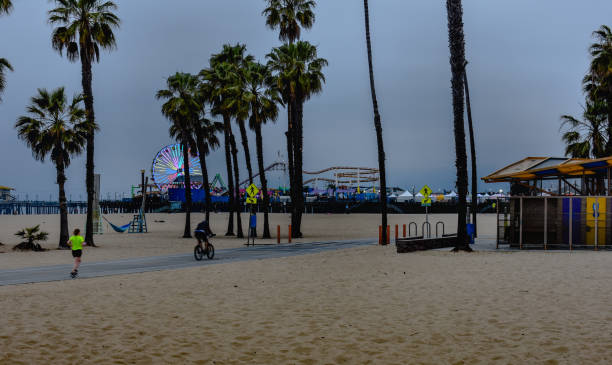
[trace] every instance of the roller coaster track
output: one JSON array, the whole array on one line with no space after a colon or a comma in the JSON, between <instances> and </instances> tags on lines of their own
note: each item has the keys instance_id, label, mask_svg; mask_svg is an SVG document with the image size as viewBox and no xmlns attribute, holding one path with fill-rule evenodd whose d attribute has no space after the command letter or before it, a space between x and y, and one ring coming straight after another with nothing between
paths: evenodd
<instances>
[{"instance_id":1,"label":"roller coaster track","mask_svg":"<svg viewBox=\"0 0 612 365\"><path fill-rule=\"evenodd\" d=\"M285 163L283 162L276 162L264 169L264 172L271 171L286 171L287 167ZM251 181L249 180L251 179L246 179L240 183L240 186L244 186ZM253 175L253 179L254 179L260 175L258 172L257 174Z\"/></svg>"}]
</instances>

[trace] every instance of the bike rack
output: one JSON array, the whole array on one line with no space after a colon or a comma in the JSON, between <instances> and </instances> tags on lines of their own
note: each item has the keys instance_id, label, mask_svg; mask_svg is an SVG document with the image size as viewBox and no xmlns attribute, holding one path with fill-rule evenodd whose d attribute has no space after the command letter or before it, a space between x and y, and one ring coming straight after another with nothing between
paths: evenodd
<instances>
[{"instance_id":1,"label":"bike rack","mask_svg":"<svg viewBox=\"0 0 612 365\"><path fill-rule=\"evenodd\" d=\"M431 238L431 224L428 222L424 222L422 226L423 239L424 238ZM427 226L427 237L425 234L425 226Z\"/></svg>"},{"instance_id":2,"label":"bike rack","mask_svg":"<svg viewBox=\"0 0 612 365\"><path fill-rule=\"evenodd\" d=\"M408 237L411 237L412 235L412 230L411 228L414 224L415 235L418 235L418 227L416 223L414 222L410 222L408 226Z\"/></svg>"},{"instance_id":3,"label":"bike rack","mask_svg":"<svg viewBox=\"0 0 612 365\"><path fill-rule=\"evenodd\" d=\"M440 237L439 236L438 232L438 228L441 223L442 226L442 236L444 236L445 232L445 227L444 222L440 221L436 223L436 238Z\"/></svg>"}]
</instances>

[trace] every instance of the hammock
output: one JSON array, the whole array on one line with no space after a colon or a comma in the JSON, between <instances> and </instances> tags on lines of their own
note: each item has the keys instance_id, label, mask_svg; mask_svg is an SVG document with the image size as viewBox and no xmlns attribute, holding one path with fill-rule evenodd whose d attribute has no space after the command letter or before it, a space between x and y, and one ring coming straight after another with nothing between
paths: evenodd
<instances>
[{"instance_id":1,"label":"hammock","mask_svg":"<svg viewBox=\"0 0 612 365\"><path fill-rule=\"evenodd\" d=\"M112 223L109 221L104 217L103 218L113 229L115 231L119 233L123 233L128 230L131 224L131 222L125 225L121 226L117 226Z\"/></svg>"}]
</instances>

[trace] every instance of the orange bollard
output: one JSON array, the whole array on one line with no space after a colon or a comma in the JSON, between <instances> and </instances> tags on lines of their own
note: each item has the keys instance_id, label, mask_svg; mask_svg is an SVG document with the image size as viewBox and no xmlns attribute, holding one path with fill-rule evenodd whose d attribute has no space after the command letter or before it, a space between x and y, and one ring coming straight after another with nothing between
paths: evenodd
<instances>
[{"instance_id":1,"label":"orange bollard","mask_svg":"<svg viewBox=\"0 0 612 365\"><path fill-rule=\"evenodd\" d=\"M403 224L403 238L407 237L406 236L406 224Z\"/></svg>"},{"instance_id":2,"label":"orange bollard","mask_svg":"<svg viewBox=\"0 0 612 365\"><path fill-rule=\"evenodd\" d=\"M398 234L398 226L396 223L395 228L395 239L396 243L399 237Z\"/></svg>"},{"instance_id":3,"label":"orange bollard","mask_svg":"<svg viewBox=\"0 0 612 365\"><path fill-rule=\"evenodd\" d=\"M382 245L382 225L379 225L379 240L378 244L381 245Z\"/></svg>"},{"instance_id":4,"label":"orange bollard","mask_svg":"<svg viewBox=\"0 0 612 365\"><path fill-rule=\"evenodd\" d=\"M387 230L386 239L387 237L386 243L387 245L390 244L390 225L387 225Z\"/></svg>"},{"instance_id":5,"label":"orange bollard","mask_svg":"<svg viewBox=\"0 0 612 365\"><path fill-rule=\"evenodd\" d=\"M288 243L289 243L293 242L291 241L292 237L292 228L290 224L288 227Z\"/></svg>"},{"instance_id":6,"label":"orange bollard","mask_svg":"<svg viewBox=\"0 0 612 365\"><path fill-rule=\"evenodd\" d=\"M280 232L280 225L277 225L277 244L278 244L282 243L279 241L281 241Z\"/></svg>"}]
</instances>

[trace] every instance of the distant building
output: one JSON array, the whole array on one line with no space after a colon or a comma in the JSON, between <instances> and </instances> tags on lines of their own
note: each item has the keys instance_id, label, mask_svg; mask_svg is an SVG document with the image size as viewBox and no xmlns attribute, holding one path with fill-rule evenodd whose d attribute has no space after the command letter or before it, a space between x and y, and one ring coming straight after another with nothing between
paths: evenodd
<instances>
[{"instance_id":1,"label":"distant building","mask_svg":"<svg viewBox=\"0 0 612 365\"><path fill-rule=\"evenodd\" d=\"M10 192L15 189L8 187L4 186L0 186L0 202L3 201L8 201L15 200L15 199L10 193Z\"/></svg>"}]
</instances>

